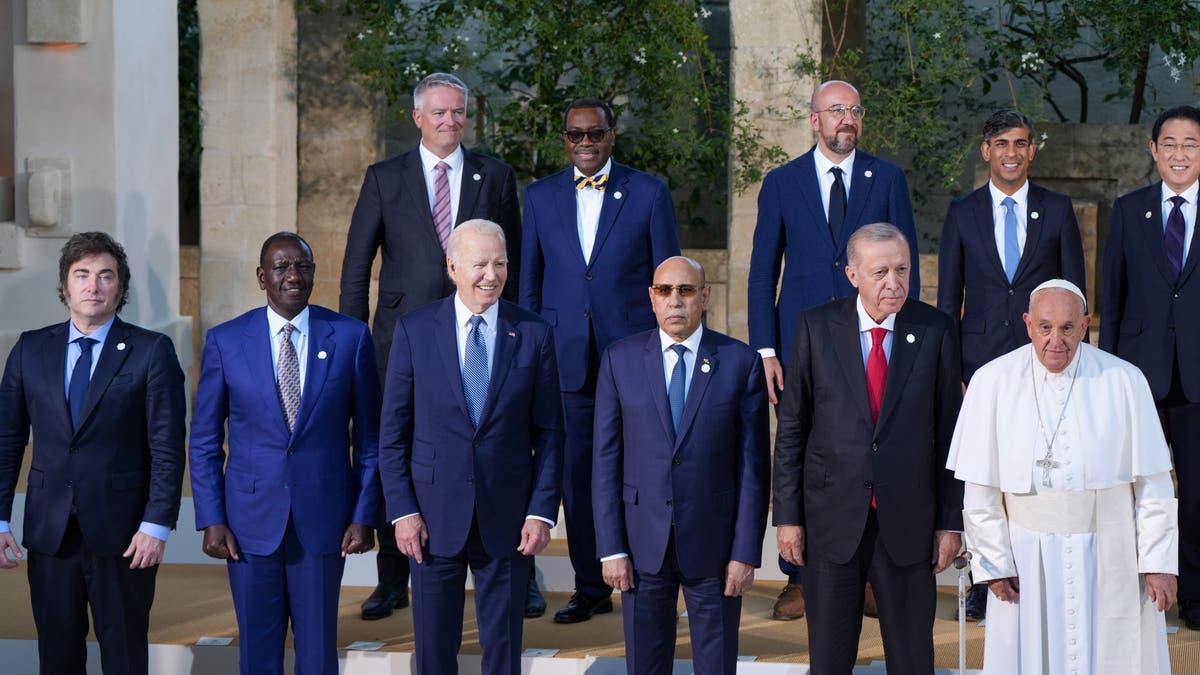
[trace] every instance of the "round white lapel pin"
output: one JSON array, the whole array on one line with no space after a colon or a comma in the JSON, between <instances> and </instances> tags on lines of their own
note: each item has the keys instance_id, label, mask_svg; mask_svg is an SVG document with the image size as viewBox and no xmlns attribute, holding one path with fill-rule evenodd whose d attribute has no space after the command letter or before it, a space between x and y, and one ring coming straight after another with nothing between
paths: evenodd
<instances>
[{"instance_id":1,"label":"round white lapel pin","mask_svg":"<svg viewBox=\"0 0 1200 675\"><path fill-rule=\"evenodd\" d=\"M123 351L126 347L125 343L122 342L117 344L116 349L119 351Z\"/></svg>"},{"instance_id":2,"label":"round white lapel pin","mask_svg":"<svg viewBox=\"0 0 1200 675\"><path fill-rule=\"evenodd\" d=\"M317 355L318 359L322 359L322 360L327 358L327 352L323 350L320 350Z\"/></svg>"},{"instance_id":3,"label":"round white lapel pin","mask_svg":"<svg viewBox=\"0 0 1200 675\"><path fill-rule=\"evenodd\" d=\"M618 200L622 198L622 196L623 196L621 192L618 191L613 193L613 198Z\"/></svg>"},{"instance_id":4,"label":"round white lapel pin","mask_svg":"<svg viewBox=\"0 0 1200 675\"><path fill-rule=\"evenodd\" d=\"M915 336L910 333L906 335L906 341L911 344L915 342Z\"/></svg>"},{"instance_id":5,"label":"round white lapel pin","mask_svg":"<svg viewBox=\"0 0 1200 675\"><path fill-rule=\"evenodd\" d=\"M481 181L482 177L480 174L476 173L473 176L473 180L479 182L477 181Z\"/></svg>"},{"instance_id":6,"label":"round white lapel pin","mask_svg":"<svg viewBox=\"0 0 1200 675\"><path fill-rule=\"evenodd\" d=\"M709 373L711 371L711 367L708 363L704 363L701 367L701 372L705 373Z\"/></svg>"},{"instance_id":7,"label":"round white lapel pin","mask_svg":"<svg viewBox=\"0 0 1200 675\"><path fill-rule=\"evenodd\" d=\"M873 172L870 170L866 170L863 175L868 178L870 178L873 176Z\"/></svg>"},{"instance_id":8,"label":"round white lapel pin","mask_svg":"<svg viewBox=\"0 0 1200 675\"><path fill-rule=\"evenodd\" d=\"M1034 211L1030 213L1030 218L1035 220L1039 218L1039 213L1035 211Z\"/></svg>"}]
</instances>

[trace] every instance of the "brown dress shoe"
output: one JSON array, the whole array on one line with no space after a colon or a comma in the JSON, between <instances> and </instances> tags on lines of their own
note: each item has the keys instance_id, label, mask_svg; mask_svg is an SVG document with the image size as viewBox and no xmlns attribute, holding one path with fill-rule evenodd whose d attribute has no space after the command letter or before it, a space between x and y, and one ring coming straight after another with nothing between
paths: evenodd
<instances>
[{"instance_id":1,"label":"brown dress shoe","mask_svg":"<svg viewBox=\"0 0 1200 675\"><path fill-rule=\"evenodd\" d=\"M805 604L802 584L793 584L789 583L783 589L774 605L772 619L786 621L796 620L805 616Z\"/></svg>"},{"instance_id":2,"label":"brown dress shoe","mask_svg":"<svg viewBox=\"0 0 1200 675\"><path fill-rule=\"evenodd\" d=\"M871 584L867 583L865 588L863 612L863 615L872 618L878 618L878 613L875 598Z\"/></svg>"}]
</instances>

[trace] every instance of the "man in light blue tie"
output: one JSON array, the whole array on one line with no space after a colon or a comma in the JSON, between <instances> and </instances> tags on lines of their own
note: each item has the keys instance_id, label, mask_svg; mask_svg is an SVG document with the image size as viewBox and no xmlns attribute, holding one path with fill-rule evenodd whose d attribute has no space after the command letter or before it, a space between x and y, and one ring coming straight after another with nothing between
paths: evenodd
<instances>
[{"instance_id":1,"label":"man in light blue tie","mask_svg":"<svg viewBox=\"0 0 1200 675\"><path fill-rule=\"evenodd\" d=\"M769 442L766 386L759 355L747 345L700 325L710 295L701 265L685 257L671 257L657 267L649 292L659 327L614 342L602 357L597 387L593 466L593 504L597 544L605 583L622 592L627 667L630 673L670 673L675 644L678 594L682 586L689 617L694 671L702 675L735 672L741 601L759 567L769 494Z\"/></svg>"},{"instance_id":2,"label":"man in light blue tie","mask_svg":"<svg viewBox=\"0 0 1200 675\"><path fill-rule=\"evenodd\" d=\"M563 441L562 412L551 326L536 315L500 298L508 276L504 231L487 220L468 220L454 229L447 240L447 270L456 287L455 294L402 316L396 323L386 373L380 444L380 464L388 519L395 527L397 549L411 560L417 673L443 675L457 673L457 656L463 633L464 586L469 568L474 580L483 674L519 675L525 596L533 555L545 549L558 514Z\"/></svg>"}]
</instances>

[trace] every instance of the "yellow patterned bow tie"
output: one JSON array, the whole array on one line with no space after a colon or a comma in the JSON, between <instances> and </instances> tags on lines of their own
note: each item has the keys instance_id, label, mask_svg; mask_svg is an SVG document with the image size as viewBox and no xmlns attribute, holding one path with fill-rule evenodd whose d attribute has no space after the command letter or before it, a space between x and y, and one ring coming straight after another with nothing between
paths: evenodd
<instances>
[{"instance_id":1,"label":"yellow patterned bow tie","mask_svg":"<svg viewBox=\"0 0 1200 675\"><path fill-rule=\"evenodd\" d=\"M589 187L600 191L604 191L606 182L608 177L606 173L592 177L580 176L575 176L575 184L578 191Z\"/></svg>"}]
</instances>

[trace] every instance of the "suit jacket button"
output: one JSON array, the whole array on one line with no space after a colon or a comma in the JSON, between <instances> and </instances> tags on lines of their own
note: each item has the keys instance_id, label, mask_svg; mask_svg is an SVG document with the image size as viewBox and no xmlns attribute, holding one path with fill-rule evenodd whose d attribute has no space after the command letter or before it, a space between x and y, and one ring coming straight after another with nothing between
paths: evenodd
<instances>
[{"instance_id":1,"label":"suit jacket button","mask_svg":"<svg viewBox=\"0 0 1200 675\"><path fill-rule=\"evenodd\" d=\"M834 260L833 263L834 268L837 268L841 266L841 262L838 260Z\"/></svg>"},{"instance_id":2,"label":"suit jacket button","mask_svg":"<svg viewBox=\"0 0 1200 675\"><path fill-rule=\"evenodd\" d=\"M1009 296L1015 295L1014 294L1014 290L1010 288L1007 292Z\"/></svg>"},{"instance_id":3,"label":"suit jacket button","mask_svg":"<svg viewBox=\"0 0 1200 675\"><path fill-rule=\"evenodd\" d=\"M680 465L681 465L681 460L677 459L673 459L673 464L677 466Z\"/></svg>"},{"instance_id":4,"label":"suit jacket button","mask_svg":"<svg viewBox=\"0 0 1200 675\"><path fill-rule=\"evenodd\" d=\"M77 452L78 451L77 446L73 445L69 447L69 453L73 454Z\"/></svg>"},{"instance_id":5,"label":"suit jacket button","mask_svg":"<svg viewBox=\"0 0 1200 675\"><path fill-rule=\"evenodd\" d=\"M870 488L874 487L873 486L872 482L868 481L866 482L864 482L864 487Z\"/></svg>"},{"instance_id":6,"label":"suit jacket button","mask_svg":"<svg viewBox=\"0 0 1200 675\"><path fill-rule=\"evenodd\" d=\"M294 448L289 447L287 450L287 454L289 455L293 455L294 453Z\"/></svg>"},{"instance_id":7,"label":"suit jacket button","mask_svg":"<svg viewBox=\"0 0 1200 675\"><path fill-rule=\"evenodd\" d=\"M667 506L670 507L672 506L672 500L667 500L666 503Z\"/></svg>"},{"instance_id":8,"label":"suit jacket button","mask_svg":"<svg viewBox=\"0 0 1200 675\"><path fill-rule=\"evenodd\" d=\"M587 274L586 276L585 274L585 279L589 281L593 279L592 275L591 274Z\"/></svg>"},{"instance_id":9,"label":"suit jacket button","mask_svg":"<svg viewBox=\"0 0 1200 675\"><path fill-rule=\"evenodd\" d=\"M1003 325L1006 327L1009 327L1010 325L1010 321L1006 319L1006 320L1003 321Z\"/></svg>"},{"instance_id":10,"label":"suit jacket button","mask_svg":"<svg viewBox=\"0 0 1200 675\"><path fill-rule=\"evenodd\" d=\"M873 451L877 451L878 449L878 445L877 443L873 443L872 446L871 445Z\"/></svg>"},{"instance_id":11,"label":"suit jacket button","mask_svg":"<svg viewBox=\"0 0 1200 675\"><path fill-rule=\"evenodd\" d=\"M832 302L838 299L837 298L837 297L833 295L832 294L829 298L829 301Z\"/></svg>"},{"instance_id":12,"label":"suit jacket button","mask_svg":"<svg viewBox=\"0 0 1200 675\"><path fill-rule=\"evenodd\" d=\"M590 310L585 310L584 312L584 316L590 318L591 315Z\"/></svg>"},{"instance_id":13,"label":"suit jacket button","mask_svg":"<svg viewBox=\"0 0 1200 675\"><path fill-rule=\"evenodd\" d=\"M1179 298L1181 294L1179 292L1175 292L1173 295L1173 297L1177 299Z\"/></svg>"}]
</instances>

